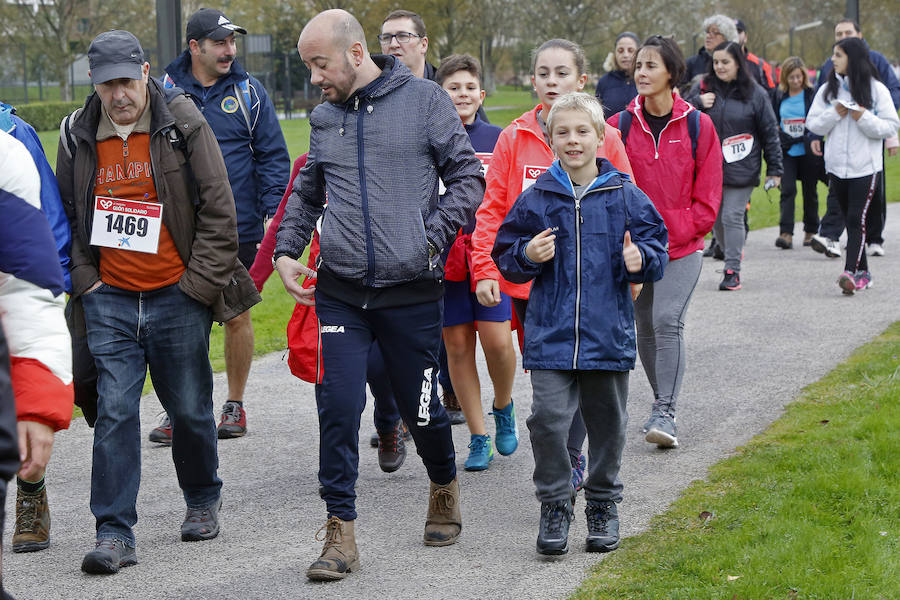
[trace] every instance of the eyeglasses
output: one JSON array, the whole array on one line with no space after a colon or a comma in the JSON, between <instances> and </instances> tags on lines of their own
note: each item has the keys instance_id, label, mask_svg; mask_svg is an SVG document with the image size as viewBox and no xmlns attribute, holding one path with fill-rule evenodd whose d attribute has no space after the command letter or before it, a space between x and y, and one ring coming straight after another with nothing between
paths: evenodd
<instances>
[{"instance_id":1,"label":"eyeglasses","mask_svg":"<svg viewBox=\"0 0 900 600\"><path fill-rule=\"evenodd\" d=\"M384 33L377 36L378 39L382 45L389 45L395 36L397 40L401 44L410 42L412 38L419 38L424 37L417 34L406 32L399 32L394 34Z\"/></svg>"}]
</instances>

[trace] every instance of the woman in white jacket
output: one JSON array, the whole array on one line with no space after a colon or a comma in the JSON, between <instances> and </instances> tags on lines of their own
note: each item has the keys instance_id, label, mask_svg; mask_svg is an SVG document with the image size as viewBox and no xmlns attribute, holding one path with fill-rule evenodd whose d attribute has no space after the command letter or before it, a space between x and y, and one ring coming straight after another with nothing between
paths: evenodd
<instances>
[{"instance_id":1,"label":"woman in white jacket","mask_svg":"<svg viewBox=\"0 0 900 600\"><path fill-rule=\"evenodd\" d=\"M877 72L869 58L869 51L860 38L844 38L835 44L832 58L834 67L826 84L819 89L807 116L807 128L814 133L827 137L824 158L830 186L837 194L848 235L845 269L837 282L846 295L872 286L872 277L869 271L864 246L867 210L879 185L878 178L883 167L882 141L894 135L900 126L900 120L891 100L890 92L877 78Z\"/></svg>"}]
</instances>

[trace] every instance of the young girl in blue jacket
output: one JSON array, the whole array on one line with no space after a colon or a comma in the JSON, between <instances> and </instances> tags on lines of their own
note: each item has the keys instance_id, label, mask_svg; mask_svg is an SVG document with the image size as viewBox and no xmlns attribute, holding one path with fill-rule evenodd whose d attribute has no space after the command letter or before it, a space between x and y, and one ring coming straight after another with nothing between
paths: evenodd
<instances>
[{"instance_id":1,"label":"young girl in blue jacket","mask_svg":"<svg viewBox=\"0 0 900 600\"><path fill-rule=\"evenodd\" d=\"M555 101L547 122L552 148L559 157L531 188L521 194L498 231L492 256L504 278L516 284L534 280L525 319L524 367L531 371L533 391L532 415L527 419L535 462L534 480L541 506L537 552L554 556L568 551L568 528L573 516L573 494L566 441L573 415L580 409L588 432L589 462L585 488L588 531L586 551L607 552L619 547L617 503L621 501L623 487L618 477L625 437L628 373L635 365L635 331L630 283L660 280L667 260L668 235L662 218L646 195L604 159L595 157L604 137L604 114L596 97L573 91Z\"/></svg>"}]
</instances>

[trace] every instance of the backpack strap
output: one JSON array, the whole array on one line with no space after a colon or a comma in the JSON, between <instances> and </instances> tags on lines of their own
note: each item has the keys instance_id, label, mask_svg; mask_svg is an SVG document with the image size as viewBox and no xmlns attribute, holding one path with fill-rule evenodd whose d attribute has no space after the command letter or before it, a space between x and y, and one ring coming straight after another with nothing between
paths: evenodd
<instances>
[{"instance_id":1,"label":"backpack strap","mask_svg":"<svg viewBox=\"0 0 900 600\"><path fill-rule=\"evenodd\" d=\"M70 159L73 158L77 147L77 143L71 132L72 127L75 121L82 111L82 106L76 109L62 120L60 126L60 139L64 141L63 147Z\"/></svg>"},{"instance_id":2,"label":"backpack strap","mask_svg":"<svg viewBox=\"0 0 900 600\"><path fill-rule=\"evenodd\" d=\"M251 96L249 86L249 77L234 85L234 92L243 115L251 138L252 138L254 131L254 127L251 118Z\"/></svg>"},{"instance_id":3,"label":"backpack strap","mask_svg":"<svg viewBox=\"0 0 900 600\"><path fill-rule=\"evenodd\" d=\"M696 160L700 122L700 112L695 109L688 114L687 119L688 130L691 141L692 153L693 160Z\"/></svg>"},{"instance_id":4,"label":"backpack strap","mask_svg":"<svg viewBox=\"0 0 900 600\"><path fill-rule=\"evenodd\" d=\"M164 73L162 77L163 89L171 89L177 87L174 81L168 73Z\"/></svg>"},{"instance_id":5,"label":"backpack strap","mask_svg":"<svg viewBox=\"0 0 900 600\"><path fill-rule=\"evenodd\" d=\"M626 144L632 121L632 115L628 110L619 111L619 124L618 128L620 132L620 135L623 146Z\"/></svg>"},{"instance_id":6,"label":"backpack strap","mask_svg":"<svg viewBox=\"0 0 900 600\"><path fill-rule=\"evenodd\" d=\"M182 175L185 182L192 195L192 202L196 209L199 204L199 188L192 169L186 141L176 122L176 125L171 125L164 128L162 132L172 145L173 150L180 152L184 158L184 162L181 167Z\"/></svg>"}]
</instances>

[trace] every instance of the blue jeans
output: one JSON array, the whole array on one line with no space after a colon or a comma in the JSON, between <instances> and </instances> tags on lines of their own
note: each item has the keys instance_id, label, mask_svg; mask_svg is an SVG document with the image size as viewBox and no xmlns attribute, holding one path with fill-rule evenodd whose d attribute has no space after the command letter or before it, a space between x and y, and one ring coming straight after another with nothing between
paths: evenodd
<instances>
[{"instance_id":1,"label":"blue jeans","mask_svg":"<svg viewBox=\"0 0 900 600\"><path fill-rule=\"evenodd\" d=\"M98 368L98 415L94 432L90 509L96 518L97 538L116 538L131 546L136 545L132 529L137 520L136 501L140 482L141 440L139 411L141 394L148 366L158 398L173 424L172 453L178 479L188 508L206 508L218 501L222 483L218 477L217 439L212 400L212 373L208 355L212 317L210 309L186 295L175 285L148 292L133 292L103 284L94 291L82 296L89 347Z\"/></svg>"},{"instance_id":2,"label":"blue jeans","mask_svg":"<svg viewBox=\"0 0 900 600\"><path fill-rule=\"evenodd\" d=\"M367 360L373 343L380 347L386 371L400 415L409 427L418 453L422 459L430 480L440 485L447 485L456 477L455 454L448 416L437 396L438 353L442 326L442 304L438 301L399 307L368 309L356 307L317 291L316 311L320 326L320 344L324 374L322 381L316 388L320 435L319 479L321 496L326 502L329 515L347 521L357 519L355 486L358 475L358 447L360 418L366 399Z\"/></svg>"}]
</instances>

